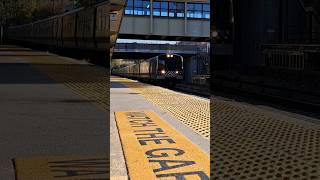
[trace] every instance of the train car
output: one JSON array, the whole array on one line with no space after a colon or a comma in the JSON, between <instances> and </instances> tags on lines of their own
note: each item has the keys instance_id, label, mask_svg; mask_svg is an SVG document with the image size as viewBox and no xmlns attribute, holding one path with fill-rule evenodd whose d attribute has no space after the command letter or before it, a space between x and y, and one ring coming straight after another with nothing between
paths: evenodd
<instances>
[{"instance_id":1,"label":"train car","mask_svg":"<svg viewBox=\"0 0 320 180\"><path fill-rule=\"evenodd\" d=\"M62 30L63 47L66 48L75 48L77 47L75 43L76 24L76 17L79 12L75 12L73 13L69 13L62 17L63 19L62 23L62 27L63 31Z\"/></svg>"},{"instance_id":2,"label":"train car","mask_svg":"<svg viewBox=\"0 0 320 180\"><path fill-rule=\"evenodd\" d=\"M174 84L179 81L183 80L183 57L179 55L175 54L164 54L145 60L138 60L134 63L127 66L113 69L112 74L130 78L135 78L143 80L161 82L169 83L170 84Z\"/></svg>"},{"instance_id":3,"label":"train car","mask_svg":"<svg viewBox=\"0 0 320 180\"><path fill-rule=\"evenodd\" d=\"M95 40L96 48L99 49L104 49L107 47L109 50L110 46L110 30L108 31L105 30L110 28L110 16L109 18L110 7L107 3L103 5L97 7L96 18L96 25Z\"/></svg>"},{"instance_id":4,"label":"train car","mask_svg":"<svg viewBox=\"0 0 320 180\"><path fill-rule=\"evenodd\" d=\"M24 25L8 27L7 36L8 40L30 45L35 45L42 48L52 49L70 54L81 55L84 57L88 57L94 63L106 66L110 63L107 61L110 48L110 18L109 14L110 8L110 1L105 1L88 8L79 8L66 13ZM122 7L124 6L122 0L121 2Z\"/></svg>"}]
</instances>

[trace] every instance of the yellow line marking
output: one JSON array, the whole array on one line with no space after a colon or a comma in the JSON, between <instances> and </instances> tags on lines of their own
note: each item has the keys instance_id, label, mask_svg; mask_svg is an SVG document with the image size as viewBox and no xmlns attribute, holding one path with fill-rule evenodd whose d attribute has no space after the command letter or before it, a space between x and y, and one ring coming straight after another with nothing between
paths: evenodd
<instances>
[{"instance_id":1,"label":"yellow line marking","mask_svg":"<svg viewBox=\"0 0 320 180\"><path fill-rule=\"evenodd\" d=\"M109 179L109 159L105 156L69 156L65 157L43 157L23 158L19 158L14 160L16 171L17 180L58 180L62 179L64 180L87 179L94 179L105 180Z\"/></svg>"},{"instance_id":2,"label":"yellow line marking","mask_svg":"<svg viewBox=\"0 0 320 180\"><path fill-rule=\"evenodd\" d=\"M116 112L115 115L124 152L130 179L135 180L169 179L167 180L178 179L193 179L209 180L210 168L210 159L208 154L207 154L189 140L174 129L167 123L163 120L155 113L151 111L130 111L128 112Z\"/></svg>"}]
</instances>

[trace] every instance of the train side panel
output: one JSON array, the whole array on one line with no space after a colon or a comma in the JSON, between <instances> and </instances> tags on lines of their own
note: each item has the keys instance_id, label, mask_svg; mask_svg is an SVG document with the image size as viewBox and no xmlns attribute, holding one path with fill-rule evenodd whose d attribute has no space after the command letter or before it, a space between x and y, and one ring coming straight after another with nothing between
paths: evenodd
<instances>
[{"instance_id":1,"label":"train side panel","mask_svg":"<svg viewBox=\"0 0 320 180\"><path fill-rule=\"evenodd\" d=\"M55 17L57 18L54 18L52 23L53 23L52 39L52 41L51 45L57 47L58 45L58 40L59 24L59 17Z\"/></svg>"},{"instance_id":2,"label":"train side panel","mask_svg":"<svg viewBox=\"0 0 320 180\"><path fill-rule=\"evenodd\" d=\"M157 75L158 71L157 68L158 70L158 62L157 57L150 59L150 65L149 69L150 67L149 71L150 75L150 79L154 80L157 79Z\"/></svg>"},{"instance_id":3,"label":"train side panel","mask_svg":"<svg viewBox=\"0 0 320 180\"><path fill-rule=\"evenodd\" d=\"M110 23L110 18L109 14L110 8L108 4L107 4L97 7L96 20L96 26L95 39L97 47L97 49L101 50L105 50L111 48L109 47L110 39L110 29L109 31Z\"/></svg>"},{"instance_id":4,"label":"train side panel","mask_svg":"<svg viewBox=\"0 0 320 180\"><path fill-rule=\"evenodd\" d=\"M93 9L85 9L85 10L78 12L78 16L77 31L76 36L79 48L84 49L93 48L95 47L94 38L94 18L95 10Z\"/></svg>"},{"instance_id":5,"label":"train side panel","mask_svg":"<svg viewBox=\"0 0 320 180\"><path fill-rule=\"evenodd\" d=\"M144 79L148 79L150 76L149 77L150 71L149 73L150 69L150 60L142 60L140 64L140 70L139 77Z\"/></svg>"},{"instance_id":6,"label":"train side panel","mask_svg":"<svg viewBox=\"0 0 320 180\"><path fill-rule=\"evenodd\" d=\"M7 36L9 40L32 43L43 47L52 48L58 48L62 51L64 47L69 51L71 47L75 50L74 53L79 52L87 57L93 57L92 59L94 63L103 64L109 64L98 59L105 60L107 52L109 52L110 37L109 25L110 27L110 20L109 15L110 7L109 0L98 4L92 7L75 9L66 13L35 22L27 25L16 26L7 28Z\"/></svg>"},{"instance_id":7,"label":"train side panel","mask_svg":"<svg viewBox=\"0 0 320 180\"><path fill-rule=\"evenodd\" d=\"M56 42L58 47L63 47L63 19L62 17L58 17L57 23L58 27L57 26L58 30L57 35L57 40Z\"/></svg>"},{"instance_id":8,"label":"train side panel","mask_svg":"<svg viewBox=\"0 0 320 180\"><path fill-rule=\"evenodd\" d=\"M95 13L95 9L93 8L89 9L87 9L83 11L85 15L85 19L86 19L84 23L85 25L83 37L85 44L85 48L88 49L95 49L94 35L94 31L95 27L94 28Z\"/></svg>"},{"instance_id":9,"label":"train side panel","mask_svg":"<svg viewBox=\"0 0 320 180\"><path fill-rule=\"evenodd\" d=\"M38 43L36 42L40 43L40 40L39 39L41 35L40 34L40 29L39 22L35 22L37 23L34 23L33 30L33 38L32 42L34 43Z\"/></svg>"},{"instance_id":10,"label":"train side panel","mask_svg":"<svg viewBox=\"0 0 320 180\"><path fill-rule=\"evenodd\" d=\"M63 40L63 47L69 48L73 48L76 47L75 43L75 39L74 35L75 31L75 21L76 15L74 12L73 14L69 14L63 17L63 34L62 32Z\"/></svg>"}]
</instances>

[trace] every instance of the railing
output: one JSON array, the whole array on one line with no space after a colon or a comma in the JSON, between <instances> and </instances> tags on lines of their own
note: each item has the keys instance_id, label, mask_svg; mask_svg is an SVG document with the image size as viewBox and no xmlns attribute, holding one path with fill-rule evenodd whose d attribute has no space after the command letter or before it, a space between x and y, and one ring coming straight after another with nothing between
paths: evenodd
<instances>
[{"instance_id":1,"label":"railing","mask_svg":"<svg viewBox=\"0 0 320 180\"><path fill-rule=\"evenodd\" d=\"M314 45L294 44L268 44L264 45L263 44L264 65L268 67L275 68L280 68L294 70L305 70L320 71L320 45Z\"/></svg>"},{"instance_id":2,"label":"railing","mask_svg":"<svg viewBox=\"0 0 320 180\"><path fill-rule=\"evenodd\" d=\"M210 80L210 75L193 75L192 78L192 84L200 85L209 86Z\"/></svg>"},{"instance_id":3,"label":"railing","mask_svg":"<svg viewBox=\"0 0 320 180\"><path fill-rule=\"evenodd\" d=\"M175 53L194 54L206 52L208 52L208 50L207 45L182 45L176 44L178 45L166 44L149 44L131 43L117 43L115 47L115 52L141 52L151 53L158 52L162 52Z\"/></svg>"}]
</instances>

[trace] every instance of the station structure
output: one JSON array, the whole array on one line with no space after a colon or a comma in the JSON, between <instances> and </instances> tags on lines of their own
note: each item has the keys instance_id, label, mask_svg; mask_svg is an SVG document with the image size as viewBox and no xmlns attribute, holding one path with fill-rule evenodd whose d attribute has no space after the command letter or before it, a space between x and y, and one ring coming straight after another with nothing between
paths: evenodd
<instances>
[{"instance_id":1,"label":"station structure","mask_svg":"<svg viewBox=\"0 0 320 180\"><path fill-rule=\"evenodd\" d=\"M212 47L211 54L211 85L212 95L217 94L216 91L231 92L241 97L253 97L254 101L244 104L240 102L227 102L215 97L211 98L212 134L212 167L213 179L319 179L320 175L319 166L319 134L319 115L313 115L313 108L318 113L319 105L319 66L318 62L320 53L319 48L320 39L319 2L309 0L288 1L284 0L216 0L213 4L211 38ZM287 104L279 108L282 103ZM286 116L283 112L289 112ZM291 108L296 110L287 110Z\"/></svg>"},{"instance_id":2,"label":"station structure","mask_svg":"<svg viewBox=\"0 0 320 180\"><path fill-rule=\"evenodd\" d=\"M206 69L205 66L209 66L209 49L210 27L210 0L174 1L130 0L128 0L127 3L122 20L118 20L114 23L117 24L121 21L120 30L116 25L118 32L118 38L123 39L163 40L177 41L186 41L191 43L185 44L180 43L175 45L151 45L147 43L143 44L123 43L118 43L115 48L115 53L113 57L116 59L124 59L128 57L140 59L149 58L164 53L178 53L184 56L184 60L186 72L191 72L184 75L185 82L192 83L194 78L198 75L208 75L210 71L200 71L198 66L205 67L200 69ZM207 45L193 43L191 42L207 42Z\"/></svg>"},{"instance_id":3,"label":"station structure","mask_svg":"<svg viewBox=\"0 0 320 180\"><path fill-rule=\"evenodd\" d=\"M238 70L248 71L268 65L273 67L287 64L277 62L292 60L299 61L299 58L281 58L290 55L299 56L298 51L303 51L305 58L317 57L317 44L310 44L318 42L317 6L310 1L248 0L217 0L213 2L207 1L176 0L172 1L132 0L125 1L110 0L110 55L115 58L146 57L156 52L163 53L167 50L190 57L199 55L199 50L190 48L188 44L177 44L180 49L173 45L131 44L127 43L117 44L118 38L131 39L164 40L201 42L211 39L211 56L210 65L214 73L211 79L212 94L208 96L187 92L181 89L173 89L124 77L109 75L103 67L83 61L12 45L0 45L0 148L0 176L6 179L28 180L49 179L134 179L204 179L320 179L319 164L320 135L319 112L302 112L295 109L282 107L282 103L301 104L306 107L320 107L316 104L304 103L309 99L316 103L318 98L309 98L318 92L295 94L285 86L282 90L273 86L277 81L251 75L243 76ZM310 23L306 31L298 26L304 22ZM250 93L250 97L237 94L240 92ZM317 78L317 71L307 71ZM214 8L208 12L208 3ZM280 93L285 93L290 99L280 98L286 96ZM281 69L270 73L277 72L285 72ZM255 27L262 22L263 26ZM192 67L185 72L190 73ZM310 87L303 86L306 91ZM292 45L293 41L300 44ZM276 101L267 101L271 98Z\"/></svg>"},{"instance_id":4,"label":"station structure","mask_svg":"<svg viewBox=\"0 0 320 180\"><path fill-rule=\"evenodd\" d=\"M1 46L0 56L1 80L1 93L6 94L1 101L1 106L6 106L5 113L1 114L4 120L1 126L1 137L8 137L8 141L0 141L2 147L6 147L2 152L0 167L0 174L7 179L31 180L44 179L119 179L194 178L209 179L210 173L209 141L210 127L210 102L208 98L188 94L149 84L114 76L109 76L103 67L95 66L90 63L30 49L9 45ZM142 38L141 33L148 39L181 41L185 40L197 42L201 39L209 39L209 31L191 31L191 24L209 26L208 3L177 1L132 1L134 7L131 15L128 11L130 2L114 0L110 2L110 47L111 57L124 56L125 52L135 54L128 47L121 49L121 44L117 47L116 40L125 34L126 38ZM197 55L199 50L191 49L189 45L177 44L181 49L176 51L175 46L166 45L155 47L146 44L155 51L155 55L165 53L169 46L172 52L192 56ZM24 30L19 26L19 33L9 33L9 37L18 42L26 42L26 34L34 43L43 42L44 37L33 32L21 34ZM69 27L66 22L74 14L94 11L82 9L65 13L60 18L61 22L66 24L65 28ZM146 21L152 21L154 25L148 24L140 29L136 27L129 28L131 21L141 22ZM142 3L149 3L150 15L140 16L141 11L138 5ZM60 36L56 41L70 42L70 32ZM22 123L22 118L25 125L13 133L9 130ZM85 50L75 51L79 44L75 43L70 51L81 53ZM157 31L157 23L162 23L161 27L168 32ZM175 26L163 26L165 22L173 24ZM86 41L88 47L95 43ZM147 28L153 28L153 31L145 32ZM82 41L81 36L76 35L77 40ZM140 47L133 46L137 51ZM123 23L128 28L122 28ZM34 24L28 26L33 29ZM179 30L179 34L172 33ZM164 96L168 100L161 100ZM142 52L146 55L151 52ZM200 112L197 106L202 107ZM88 17L93 14L87 13Z\"/></svg>"},{"instance_id":5,"label":"station structure","mask_svg":"<svg viewBox=\"0 0 320 180\"><path fill-rule=\"evenodd\" d=\"M178 40L203 41L208 41L210 34L210 0L201 0L181 1L175 0L175 1L135 0L128 0L124 13L125 15L122 21L119 38L129 39L133 38L144 39L154 39L167 40L165 39L180 41Z\"/></svg>"}]
</instances>

